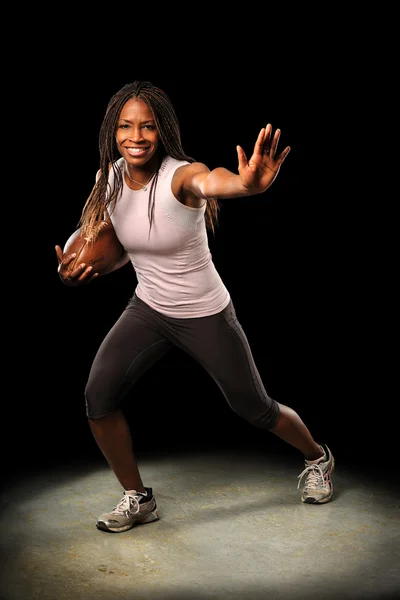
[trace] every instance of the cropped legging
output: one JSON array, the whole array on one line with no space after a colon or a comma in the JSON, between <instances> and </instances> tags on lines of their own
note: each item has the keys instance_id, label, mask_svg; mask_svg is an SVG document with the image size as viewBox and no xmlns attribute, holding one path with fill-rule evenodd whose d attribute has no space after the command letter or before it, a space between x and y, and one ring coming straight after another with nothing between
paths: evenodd
<instances>
[{"instance_id":1,"label":"cropped legging","mask_svg":"<svg viewBox=\"0 0 400 600\"><path fill-rule=\"evenodd\" d=\"M205 317L180 319L168 317L154 310L134 294L124 311L101 343L91 367L85 390L86 413L89 419L100 419L116 411L135 383L145 372L175 346L187 353L205 369L217 384L233 411L248 422L261 429L273 429L279 417L279 404L267 394L255 364L247 338L237 318L232 301L219 313Z\"/></svg>"}]
</instances>

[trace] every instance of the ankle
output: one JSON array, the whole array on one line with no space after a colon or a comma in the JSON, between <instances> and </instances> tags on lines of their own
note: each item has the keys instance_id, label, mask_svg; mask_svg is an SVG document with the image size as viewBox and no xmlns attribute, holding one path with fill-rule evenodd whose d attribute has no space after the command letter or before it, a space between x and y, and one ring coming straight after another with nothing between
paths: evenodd
<instances>
[{"instance_id":1,"label":"ankle","mask_svg":"<svg viewBox=\"0 0 400 600\"><path fill-rule=\"evenodd\" d=\"M128 489L124 490L125 495L129 495L133 496L137 494L138 493L145 495L147 495L147 490L143 487L144 488L132 489Z\"/></svg>"},{"instance_id":2,"label":"ankle","mask_svg":"<svg viewBox=\"0 0 400 600\"><path fill-rule=\"evenodd\" d=\"M325 452L323 448L319 445L318 444L318 448L315 451L305 455L305 460L310 461L318 460L318 459L323 457L325 454Z\"/></svg>"}]
</instances>

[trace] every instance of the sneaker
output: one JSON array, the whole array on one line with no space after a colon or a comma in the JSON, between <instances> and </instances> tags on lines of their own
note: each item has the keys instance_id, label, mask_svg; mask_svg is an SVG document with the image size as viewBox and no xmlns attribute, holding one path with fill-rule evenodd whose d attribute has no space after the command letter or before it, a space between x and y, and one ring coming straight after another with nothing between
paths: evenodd
<instances>
[{"instance_id":1,"label":"sneaker","mask_svg":"<svg viewBox=\"0 0 400 600\"><path fill-rule=\"evenodd\" d=\"M322 504L330 501L333 493L333 486L331 478L335 463L334 459L329 449L326 445L320 445L324 452L324 456L316 460L312 461L305 460L306 467L298 477L299 478L298 489L304 476L306 476L305 482L301 498L303 503Z\"/></svg>"},{"instance_id":2,"label":"sneaker","mask_svg":"<svg viewBox=\"0 0 400 600\"><path fill-rule=\"evenodd\" d=\"M149 523L159 519L156 502L152 492L152 488L146 488L147 495L135 491L131 494L124 493L123 497L111 512L101 514L96 524L97 528L109 532L123 532L129 530L136 524Z\"/></svg>"}]
</instances>

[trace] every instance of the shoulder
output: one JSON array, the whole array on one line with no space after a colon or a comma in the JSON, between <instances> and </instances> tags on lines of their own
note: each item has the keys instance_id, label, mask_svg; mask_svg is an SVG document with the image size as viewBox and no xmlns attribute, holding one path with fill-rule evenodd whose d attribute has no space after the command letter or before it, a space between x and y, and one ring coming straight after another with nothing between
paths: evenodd
<instances>
[{"instance_id":1,"label":"shoulder","mask_svg":"<svg viewBox=\"0 0 400 600\"><path fill-rule=\"evenodd\" d=\"M167 156L163 160L159 170L159 178L164 179L169 178L180 179L187 176L191 177L199 173L209 172L209 168L204 163L196 162L190 162L186 160L180 160Z\"/></svg>"},{"instance_id":2,"label":"shoulder","mask_svg":"<svg viewBox=\"0 0 400 600\"><path fill-rule=\"evenodd\" d=\"M174 177L174 183L178 188L183 187L190 186L194 179L203 174L205 175L209 173L210 170L206 164L199 162L194 162L192 163L186 163L185 165L181 165L175 170Z\"/></svg>"},{"instance_id":3,"label":"shoulder","mask_svg":"<svg viewBox=\"0 0 400 600\"><path fill-rule=\"evenodd\" d=\"M173 176L177 169L188 166L190 164L189 161L183 160L179 160L172 157L168 155L163 158L163 159L159 169L159 178L164 179Z\"/></svg>"},{"instance_id":4,"label":"shoulder","mask_svg":"<svg viewBox=\"0 0 400 600\"><path fill-rule=\"evenodd\" d=\"M171 189L174 196L184 205L194 208L200 208L204 206L204 197L201 191L200 183L209 172L209 168L204 163L194 162L177 167L171 182Z\"/></svg>"}]
</instances>

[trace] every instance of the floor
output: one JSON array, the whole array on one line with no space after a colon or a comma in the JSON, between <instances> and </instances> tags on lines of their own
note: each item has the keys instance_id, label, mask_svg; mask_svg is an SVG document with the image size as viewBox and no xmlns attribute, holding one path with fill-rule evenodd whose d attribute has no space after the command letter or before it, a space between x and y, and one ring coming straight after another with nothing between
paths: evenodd
<instances>
[{"instance_id":1,"label":"floor","mask_svg":"<svg viewBox=\"0 0 400 600\"><path fill-rule=\"evenodd\" d=\"M121 489L104 460L95 454L57 464L39 465L9 479L1 494L1 600L229 600L392 599L400 597L399 487L396 478L376 477L336 461L334 480L335 496L329 504L318 506L302 504L297 484L302 465L295 452L276 453L238 447L234 449L190 450L165 454L158 450L138 455L144 483L153 487L161 517L159 521L136 527L125 533L111 534L97 530L95 524L97 515L112 508L121 497Z\"/></svg>"}]
</instances>

